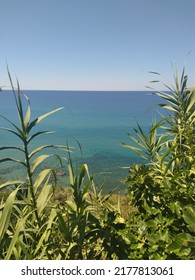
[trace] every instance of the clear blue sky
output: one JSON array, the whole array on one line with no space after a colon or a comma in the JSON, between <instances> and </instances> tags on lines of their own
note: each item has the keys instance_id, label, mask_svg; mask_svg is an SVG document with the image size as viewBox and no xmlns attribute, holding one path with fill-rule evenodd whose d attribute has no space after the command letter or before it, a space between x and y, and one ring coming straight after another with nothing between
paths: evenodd
<instances>
[{"instance_id":1,"label":"clear blue sky","mask_svg":"<svg viewBox=\"0 0 195 280\"><path fill-rule=\"evenodd\" d=\"M0 85L7 84L6 65L6 60L12 73L17 76L23 89L41 89L120 90L142 90L148 85L148 81L155 78L146 71L157 71L170 78L172 77L172 71L171 62L175 61L180 70L184 64L187 55L190 49L192 53L188 56L186 70L190 77L192 84L195 74L195 0L0 0Z\"/></svg>"}]
</instances>

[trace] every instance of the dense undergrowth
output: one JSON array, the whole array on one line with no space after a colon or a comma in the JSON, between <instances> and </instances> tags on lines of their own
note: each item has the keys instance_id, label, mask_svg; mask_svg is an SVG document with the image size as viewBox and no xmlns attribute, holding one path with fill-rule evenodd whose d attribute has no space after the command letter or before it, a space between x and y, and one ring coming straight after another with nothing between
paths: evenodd
<instances>
[{"instance_id":1,"label":"dense undergrowth","mask_svg":"<svg viewBox=\"0 0 195 280\"><path fill-rule=\"evenodd\" d=\"M166 86L168 91L156 93L162 98L162 104L157 104L169 112L166 116L162 115L160 121L152 123L148 133L144 132L138 124L134 130L136 136L129 134L131 144L124 144L125 147L133 150L141 157L145 158L146 164L135 164L130 167L128 175L124 180L127 191L125 197L110 193L105 195L102 189L97 189L86 164L74 169L71 159L72 147L59 145L55 147L51 145L42 146L31 150L31 142L36 140L38 136L50 132L46 131L40 131L33 134L33 130L45 117L58 111L60 108L31 120L31 109L29 100L21 91L18 83L15 89L10 75L8 71L19 120L19 126L12 122L4 116L0 117L8 122L9 127L0 128L20 139L22 147L0 147L0 151L13 149L19 151L23 156L23 161L15 158L4 158L0 160L0 164L4 162L11 162L21 164L26 172L26 180L1 182L0 187L1 198L0 207L0 259L48 259L52 260L83 259L195 259L195 138L194 134L195 100L195 87L187 88L187 77L183 71L180 80L176 70L174 78L174 86ZM43 153L50 148L63 149L66 156L70 183L68 188L58 188L56 171L52 169L42 169L40 163L56 155ZM59 163L62 164L63 159L58 156Z\"/></svg>"}]
</instances>

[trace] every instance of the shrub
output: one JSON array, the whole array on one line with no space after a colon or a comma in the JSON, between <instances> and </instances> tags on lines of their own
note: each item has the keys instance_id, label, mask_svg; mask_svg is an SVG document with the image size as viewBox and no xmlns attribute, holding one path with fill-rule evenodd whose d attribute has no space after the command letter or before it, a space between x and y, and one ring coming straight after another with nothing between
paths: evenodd
<instances>
[{"instance_id":1,"label":"shrub","mask_svg":"<svg viewBox=\"0 0 195 280\"><path fill-rule=\"evenodd\" d=\"M153 259L194 259L195 255L194 246L195 246L194 229L192 229L192 222L194 218L195 184L195 126L194 122L195 114L195 87L187 88L187 77L183 70L180 81L176 70L175 77L175 87L166 86L169 91L156 93L166 102L157 104L170 112L165 116L162 114L159 122L152 124L148 134L144 133L139 125L135 132L137 133L138 139L128 135L137 145L124 145L133 150L146 159L146 164L136 164L131 167L129 171L129 175L126 179L127 187L130 198L137 210L135 222L135 215L132 219L134 224L130 226L130 231L129 236L131 243L131 249L130 258ZM188 217L186 220L186 212Z\"/></svg>"}]
</instances>

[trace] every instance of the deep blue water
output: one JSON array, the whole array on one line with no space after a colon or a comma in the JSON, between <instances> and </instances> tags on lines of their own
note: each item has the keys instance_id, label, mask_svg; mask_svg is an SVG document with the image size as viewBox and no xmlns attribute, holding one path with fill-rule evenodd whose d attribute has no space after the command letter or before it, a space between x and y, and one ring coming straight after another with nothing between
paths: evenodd
<instances>
[{"instance_id":1,"label":"deep blue water","mask_svg":"<svg viewBox=\"0 0 195 280\"><path fill-rule=\"evenodd\" d=\"M64 109L50 116L42 121L35 130L48 130L55 131L55 133L38 137L32 144L32 149L36 146L48 144L55 144L66 145L68 140L69 145L78 148L72 154L72 158L75 163L88 163L91 173L95 175L95 181L99 184L104 184L106 190L116 187L121 187L120 180L128 175L128 169L121 169L141 160L130 150L122 147L122 142L131 143L126 133L132 133L137 121L140 123L144 130L146 130L154 117L158 118L157 107L152 106L159 103L159 97L148 92L115 92L67 91L23 91L30 99L32 115L32 119L49 111L60 107L64 107ZM16 110L14 104L13 94L7 90L0 93L0 114L6 116L12 121L18 123ZM0 176L4 178L8 176L14 179L23 176L23 170L15 164L0 164ZM1 131L0 146L10 146L14 143L20 145L15 137L6 132ZM9 156L16 157L21 157L18 153L11 151L8 152L0 151L0 158ZM67 176L60 177L60 184L67 184ZM52 162L44 162L45 166L53 164L57 166L57 159ZM66 153L52 150L52 152L67 157ZM3 119L0 119L0 126L7 125ZM79 142L82 148L82 154L80 153L77 141ZM25 98L24 102L26 106Z\"/></svg>"}]
</instances>

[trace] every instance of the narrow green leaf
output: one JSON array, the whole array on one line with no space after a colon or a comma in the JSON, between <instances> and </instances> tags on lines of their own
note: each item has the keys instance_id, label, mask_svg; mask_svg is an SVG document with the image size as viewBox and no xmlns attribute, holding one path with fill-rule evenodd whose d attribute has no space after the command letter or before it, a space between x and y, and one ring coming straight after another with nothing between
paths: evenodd
<instances>
[{"instance_id":1,"label":"narrow green leaf","mask_svg":"<svg viewBox=\"0 0 195 280\"><path fill-rule=\"evenodd\" d=\"M139 151L139 152L143 150L137 147L132 146L124 143L122 143L123 147L131 149L135 151Z\"/></svg>"},{"instance_id":2,"label":"narrow green leaf","mask_svg":"<svg viewBox=\"0 0 195 280\"><path fill-rule=\"evenodd\" d=\"M180 110L176 108L175 108L172 106L164 104L156 104L159 106L172 111L177 112Z\"/></svg>"},{"instance_id":3,"label":"narrow green leaf","mask_svg":"<svg viewBox=\"0 0 195 280\"><path fill-rule=\"evenodd\" d=\"M71 164L68 164L69 176L70 185L73 186L74 184L74 176L73 169Z\"/></svg>"},{"instance_id":4,"label":"narrow green leaf","mask_svg":"<svg viewBox=\"0 0 195 280\"><path fill-rule=\"evenodd\" d=\"M16 92L12 81L11 75L9 71L8 65L7 64L7 69L9 80L12 88L13 94L14 92L14 97L17 109L18 113L20 109L19 108L18 101L16 96Z\"/></svg>"},{"instance_id":5,"label":"narrow green leaf","mask_svg":"<svg viewBox=\"0 0 195 280\"><path fill-rule=\"evenodd\" d=\"M40 152L45 149L48 148L50 148L54 146L52 145L46 145L38 147L32 151L29 155L29 159L30 158L39 152Z\"/></svg>"},{"instance_id":6,"label":"narrow green leaf","mask_svg":"<svg viewBox=\"0 0 195 280\"><path fill-rule=\"evenodd\" d=\"M121 144L126 148L128 148L134 151L135 152L144 159L146 159L148 158L144 156L143 153L142 149L136 147L126 144Z\"/></svg>"},{"instance_id":7,"label":"narrow green leaf","mask_svg":"<svg viewBox=\"0 0 195 280\"><path fill-rule=\"evenodd\" d=\"M52 148L61 149L66 151L70 151L67 149L67 146L61 145L46 145L38 147L32 151L29 155L29 159L30 158L37 153L47 148Z\"/></svg>"},{"instance_id":8,"label":"narrow green leaf","mask_svg":"<svg viewBox=\"0 0 195 280\"><path fill-rule=\"evenodd\" d=\"M18 220L18 222L14 231L14 234L13 235L10 243L6 253L5 260L10 260L12 254L16 248L15 249L16 244L18 241L20 232L24 231L25 219L25 218Z\"/></svg>"},{"instance_id":9,"label":"narrow green leaf","mask_svg":"<svg viewBox=\"0 0 195 280\"><path fill-rule=\"evenodd\" d=\"M38 136L46 134L50 134L54 132L52 131L41 131L39 132L38 132L29 137L27 141L28 144L35 138Z\"/></svg>"},{"instance_id":10,"label":"narrow green leaf","mask_svg":"<svg viewBox=\"0 0 195 280\"><path fill-rule=\"evenodd\" d=\"M53 155L43 155L39 156L35 159L31 165L31 173L33 173L38 166L46 159L52 156Z\"/></svg>"},{"instance_id":11,"label":"narrow green leaf","mask_svg":"<svg viewBox=\"0 0 195 280\"><path fill-rule=\"evenodd\" d=\"M3 240L3 237L9 226L11 213L12 213L12 209L14 204L16 195L18 191L18 188L12 192L11 193L7 199L1 215L0 218L0 240Z\"/></svg>"},{"instance_id":12,"label":"narrow green leaf","mask_svg":"<svg viewBox=\"0 0 195 280\"><path fill-rule=\"evenodd\" d=\"M17 79L17 96L19 108L19 112L18 113L20 121L22 128L23 128L24 123L23 108L21 96L21 92L19 84L19 82Z\"/></svg>"},{"instance_id":13,"label":"narrow green leaf","mask_svg":"<svg viewBox=\"0 0 195 280\"><path fill-rule=\"evenodd\" d=\"M66 224L61 213L58 212L57 215L59 224L59 228L61 233L64 237L67 240L65 241L71 242L72 240L72 238L71 233L69 228L68 223Z\"/></svg>"},{"instance_id":14,"label":"narrow green leaf","mask_svg":"<svg viewBox=\"0 0 195 280\"><path fill-rule=\"evenodd\" d=\"M24 184L24 181L18 180L10 180L12 181L8 181L0 185L0 190L1 190L9 186L19 185Z\"/></svg>"},{"instance_id":15,"label":"narrow green leaf","mask_svg":"<svg viewBox=\"0 0 195 280\"><path fill-rule=\"evenodd\" d=\"M11 129L3 127L0 127L1 130L7 131L15 135L23 141L24 141L24 137L18 133Z\"/></svg>"},{"instance_id":16,"label":"narrow green leaf","mask_svg":"<svg viewBox=\"0 0 195 280\"><path fill-rule=\"evenodd\" d=\"M79 188L80 188L84 179L86 171L85 169L85 165L82 165L81 168L79 176Z\"/></svg>"},{"instance_id":17,"label":"narrow green leaf","mask_svg":"<svg viewBox=\"0 0 195 280\"><path fill-rule=\"evenodd\" d=\"M24 125L26 132L30 121L31 113L30 104L29 102L28 107L24 120Z\"/></svg>"},{"instance_id":18,"label":"narrow green leaf","mask_svg":"<svg viewBox=\"0 0 195 280\"><path fill-rule=\"evenodd\" d=\"M35 253L34 254L36 255L40 249L41 251L41 255L39 257L41 260L43 255L44 255L47 248L45 245L47 242L51 233L52 233L53 224L57 215L56 210L54 209L52 209L48 218L47 222L47 226L45 230L41 236L41 237L36 247Z\"/></svg>"},{"instance_id":19,"label":"narrow green leaf","mask_svg":"<svg viewBox=\"0 0 195 280\"><path fill-rule=\"evenodd\" d=\"M29 124L27 132L29 133L34 126L48 116L57 112L58 111L63 109L63 107L59 107L61 108L56 109L45 114L39 117L34 120Z\"/></svg>"},{"instance_id":20,"label":"narrow green leaf","mask_svg":"<svg viewBox=\"0 0 195 280\"><path fill-rule=\"evenodd\" d=\"M37 211L39 216L40 216L48 203L49 199L50 200L52 193L52 185L48 184L49 182L50 176L48 176L46 181L43 186L38 196L37 201Z\"/></svg>"},{"instance_id":21,"label":"narrow green leaf","mask_svg":"<svg viewBox=\"0 0 195 280\"><path fill-rule=\"evenodd\" d=\"M10 150L8 149L12 150L16 150L20 151L24 153L24 150L20 148L16 147L12 147L10 146L8 147L2 147L1 146L0 151L3 150Z\"/></svg>"},{"instance_id":22,"label":"narrow green leaf","mask_svg":"<svg viewBox=\"0 0 195 280\"><path fill-rule=\"evenodd\" d=\"M189 96L189 103L187 107L186 113L188 113L193 107L194 106L195 108L195 86L190 89L190 94L188 94Z\"/></svg>"},{"instance_id":23,"label":"narrow green leaf","mask_svg":"<svg viewBox=\"0 0 195 280\"><path fill-rule=\"evenodd\" d=\"M11 158L3 158L5 159L1 159L0 162L1 163L11 161L12 162L21 164L25 166L26 168L26 164L22 161Z\"/></svg>"},{"instance_id":24,"label":"narrow green leaf","mask_svg":"<svg viewBox=\"0 0 195 280\"><path fill-rule=\"evenodd\" d=\"M139 139L137 139L129 134L128 133L129 138L133 140L136 144L145 149L147 146L148 145L145 145L141 140L141 143Z\"/></svg>"},{"instance_id":25,"label":"narrow green leaf","mask_svg":"<svg viewBox=\"0 0 195 280\"><path fill-rule=\"evenodd\" d=\"M44 170L40 172L36 178L35 183L34 181L35 194L37 190L41 185L45 179L52 171L52 169L44 169Z\"/></svg>"}]
</instances>

